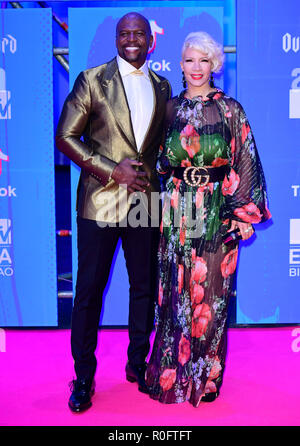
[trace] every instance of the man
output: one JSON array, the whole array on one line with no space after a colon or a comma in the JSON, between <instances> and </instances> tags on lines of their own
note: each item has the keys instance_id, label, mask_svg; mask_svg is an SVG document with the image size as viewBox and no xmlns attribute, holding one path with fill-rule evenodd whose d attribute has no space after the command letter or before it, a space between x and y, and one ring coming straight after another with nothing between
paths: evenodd
<instances>
[{"instance_id":1,"label":"man","mask_svg":"<svg viewBox=\"0 0 300 446\"><path fill-rule=\"evenodd\" d=\"M69 400L71 411L79 412L91 407L91 397L94 392L94 377L96 369L95 351L97 343L97 333L101 309L102 295L107 282L117 241L121 238L130 284L128 362L125 367L127 380L138 383L138 390L147 393L145 381L145 359L150 349L149 338L152 330L154 316L155 264L158 228L126 226L126 218L133 205L131 199L135 193L144 194L150 199L151 192L160 190L155 170L156 158L161 139L166 103L170 96L170 86L167 80L148 70L146 57L153 40L148 19L137 13L129 13L119 20L116 31L116 44L118 56L109 62L82 72L76 80L72 91L66 99L57 128L56 143L58 148L81 168L77 197L78 267L75 298L72 316L71 344L77 378L73 383L73 391Z\"/></svg>"}]
</instances>

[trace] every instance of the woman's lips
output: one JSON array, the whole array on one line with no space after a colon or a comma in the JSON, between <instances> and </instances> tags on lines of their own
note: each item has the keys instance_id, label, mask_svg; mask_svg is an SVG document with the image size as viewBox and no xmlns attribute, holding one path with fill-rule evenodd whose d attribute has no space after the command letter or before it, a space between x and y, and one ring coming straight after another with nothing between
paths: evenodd
<instances>
[{"instance_id":1,"label":"woman's lips","mask_svg":"<svg viewBox=\"0 0 300 446\"><path fill-rule=\"evenodd\" d=\"M198 80L202 79L203 75L201 74L191 74L192 79L197 80Z\"/></svg>"}]
</instances>

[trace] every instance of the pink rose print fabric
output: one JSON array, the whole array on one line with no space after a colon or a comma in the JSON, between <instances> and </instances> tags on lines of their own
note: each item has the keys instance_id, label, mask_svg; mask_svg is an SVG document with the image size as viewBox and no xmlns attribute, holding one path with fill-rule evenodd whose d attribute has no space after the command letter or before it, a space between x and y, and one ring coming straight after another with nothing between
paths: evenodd
<instances>
[{"instance_id":1,"label":"pink rose print fabric","mask_svg":"<svg viewBox=\"0 0 300 446\"><path fill-rule=\"evenodd\" d=\"M189 100L185 98L183 92L168 103L165 141L160 151L157 166L162 188L165 192L159 250L159 289L156 307L156 333L152 352L147 369L147 383L150 387L150 396L164 403L176 403L188 401L197 408L204 394L219 391L222 384L226 353L226 325L229 301L238 259L238 243L228 246L223 244L222 237L230 227L231 220L256 224L269 219L271 215L268 209L265 179L252 131L242 106L235 100L225 95L220 89L208 95L208 100L203 101L201 96ZM191 166L224 167L228 169L222 181L210 182L206 185L193 187L174 176L173 168Z\"/></svg>"}]
</instances>

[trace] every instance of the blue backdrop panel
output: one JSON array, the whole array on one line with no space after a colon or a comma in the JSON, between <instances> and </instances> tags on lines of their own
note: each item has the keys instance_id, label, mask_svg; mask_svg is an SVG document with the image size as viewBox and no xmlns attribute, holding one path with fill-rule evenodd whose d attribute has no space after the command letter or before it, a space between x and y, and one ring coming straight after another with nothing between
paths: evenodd
<instances>
[{"instance_id":1,"label":"blue backdrop panel","mask_svg":"<svg viewBox=\"0 0 300 446\"><path fill-rule=\"evenodd\" d=\"M241 250L237 283L238 306L237 311L237 323L300 323L299 289L300 281L300 122L300 39L299 0L289 0L285 2L266 0L237 1L237 78L238 98L244 107L251 123L266 175L270 200L270 208L273 218L272 223L258 226L256 240Z\"/></svg>"},{"instance_id":2,"label":"blue backdrop panel","mask_svg":"<svg viewBox=\"0 0 300 446\"><path fill-rule=\"evenodd\" d=\"M0 36L1 40L0 57L0 326L57 326L56 254L55 247L54 167L52 79L52 19L51 10L41 9L8 10L1 9L0 14Z\"/></svg>"},{"instance_id":3,"label":"blue backdrop panel","mask_svg":"<svg viewBox=\"0 0 300 446\"><path fill-rule=\"evenodd\" d=\"M188 33L197 30L202 30L207 32L223 45L223 7L209 7L201 2L203 6L179 7L183 2L172 2L172 7L166 6L166 2L147 2L144 7L110 8L69 8L70 88L71 88L79 72L87 68L104 63L116 56L115 39L115 32L117 21L125 14L130 11L138 11L149 19L155 40L155 48L150 51L148 59L149 67L169 80L172 86L174 95L182 90L181 80L182 76L179 63L181 58L181 49L185 38ZM114 261L114 266L107 289L101 320L101 325L128 325L128 294L129 286L126 268L122 250L119 244ZM73 277L76 278L77 270L76 220L75 210L76 192L80 171L73 163L71 169L72 207L72 231ZM216 81L217 85L223 88L223 78L221 75Z\"/></svg>"}]
</instances>

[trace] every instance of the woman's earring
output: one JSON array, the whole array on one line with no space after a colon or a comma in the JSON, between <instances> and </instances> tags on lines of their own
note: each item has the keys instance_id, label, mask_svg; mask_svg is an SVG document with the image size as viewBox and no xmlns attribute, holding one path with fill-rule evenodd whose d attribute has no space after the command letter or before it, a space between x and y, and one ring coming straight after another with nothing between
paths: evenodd
<instances>
[{"instance_id":1,"label":"woman's earring","mask_svg":"<svg viewBox=\"0 0 300 446\"><path fill-rule=\"evenodd\" d=\"M182 80L183 88L187 88L185 87L187 86L185 76L183 70L182 72Z\"/></svg>"},{"instance_id":2,"label":"woman's earring","mask_svg":"<svg viewBox=\"0 0 300 446\"><path fill-rule=\"evenodd\" d=\"M214 80L212 71L211 73L210 80L209 84L211 88L215 88Z\"/></svg>"}]
</instances>

